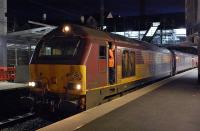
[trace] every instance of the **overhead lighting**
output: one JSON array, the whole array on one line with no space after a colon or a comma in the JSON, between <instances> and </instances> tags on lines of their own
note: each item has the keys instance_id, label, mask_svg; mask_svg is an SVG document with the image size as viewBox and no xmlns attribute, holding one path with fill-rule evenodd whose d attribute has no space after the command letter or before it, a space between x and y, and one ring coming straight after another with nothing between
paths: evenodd
<instances>
[{"instance_id":1,"label":"overhead lighting","mask_svg":"<svg viewBox=\"0 0 200 131\"><path fill-rule=\"evenodd\" d=\"M146 36L150 37L153 36L156 31L158 27L151 27Z\"/></svg>"},{"instance_id":2,"label":"overhead lighting","mask_svg":"<svg viewBox=\"0 0 200 131\"><path fill-rule=\"evenodd\" d=\"M103 30L106 30L107 28L107 26L103 26Z\"/></svg>"},{"instance_id":3,"label":"overhead lighting","mask_svg":"<svg viewBox=\"0 0 200 131\"><path fill-rule=\"evenodd\" d=\"M179 29L174 29L175 34L182 35L186 35L186 29L185 28L181 28Z\"/></svg>"},{"instance_id":4,"label":"overhead lighting","mask_svg":"<svg viewBox=\"0 0 200 131\"><path fill-rule=\"evenodd\" d=\"M160 22L153 22L153 25L154 27L158 27L160 24Z\"/></svg>"}]
</instances>

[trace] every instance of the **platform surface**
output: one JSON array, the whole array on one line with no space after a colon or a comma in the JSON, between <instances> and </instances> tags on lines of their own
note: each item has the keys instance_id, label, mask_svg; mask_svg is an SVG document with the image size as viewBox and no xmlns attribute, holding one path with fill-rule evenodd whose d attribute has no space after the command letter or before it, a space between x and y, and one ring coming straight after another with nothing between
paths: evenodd
<instances>
[{"instance_id":1,"label":"platform surface","mask_svg":"<svg viewBox=\"0 0 200 131\"><path fill-rule=\"evenodd\" d=\"M10 90L14 89L23 88L27 87L27 84L19 83L5 82L0 82L0 91L5 90Z\"/></svg>"},{"instance_id":2,"label":"platform surface","mask_svg":"<svg viewBox=\"0 0 200 131\"><path fill-rule=\"evenodd\" d=\"M200 86L197 82L197 70L192 70L187 73L178 79L167 84L154 91L143 96L134 101L131 102L109 113L104 116L99 118L88 124L79 129L78 131L98 131L107 130L112 131L110 130L137 131L170 131L168 130L175 131L200 131Z\"/></svg>"},{"instance_id":3,"label":"platform surface","mask_svg":"<svg viewBox=\"0 0 200 131\"><path fill-rule=\"evenodd\" d=\"M103 104L99 106L63 120L46 127L39 130L43 131L58 131L62 130L93 131L122 131L172 131L200 131L200 84L197 83L197 68L192 70L188 71L167 79L148 86L144 88L129 94L107 103Z\"/></svg>"}]
</instances>

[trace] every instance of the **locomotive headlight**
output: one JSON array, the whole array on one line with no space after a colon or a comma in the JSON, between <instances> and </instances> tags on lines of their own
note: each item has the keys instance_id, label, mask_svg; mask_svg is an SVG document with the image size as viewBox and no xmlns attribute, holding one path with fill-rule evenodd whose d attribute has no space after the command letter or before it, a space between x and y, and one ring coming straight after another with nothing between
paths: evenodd
<instances>
[{"instance_id":1,"label":"locomotive headlight","mask_svg":"<svg viewBox=\"0 0 200 131\"><path fill-rule=\"evenodd\" d=\"M81 90L81 85L79 84L76 85L76 90Z\"/></svg>"},{"instance_id":2,"label":"locomotive headlight","mask_svg":"<svg viewBox=\"0 0 200 131\"><path fill-rule=\"evenodd\" d=\"M75 90L80 91L82 89L82 85L78 83L68 83L66 87L67 89L71 90Z\"/></svg>"},{"instance_id":3,"label":"locomotive headlight","mask_svg":"<svg viewBox=\"0 0 200 131\"><path fill-rule=\"evenodd\" d=\"M36 86L36 82L30 82L28 83L29 87L35 87Z\"/></svg>"},{"instance_id":4,"label":"locomotive headlight","mask_svg":"<svg viewBox=\"0 0 200 131\"><path fill-rule=\"evenodd\" d=\"M65 33L69 32L70 31L70 27L68 26L64 26L62 31Z\"/></svg>"}]
</instances>

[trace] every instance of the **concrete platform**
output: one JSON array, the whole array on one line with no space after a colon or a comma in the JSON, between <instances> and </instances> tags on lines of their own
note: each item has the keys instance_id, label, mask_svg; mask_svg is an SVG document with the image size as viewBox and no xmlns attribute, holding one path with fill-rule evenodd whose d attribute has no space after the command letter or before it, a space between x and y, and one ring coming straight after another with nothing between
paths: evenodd
<instances>
[{"instance_id":1,"label":"concrete platform","mask_svg":"<svg viewBox=\"0 0 200 131\"><path fill-rule=\"evenodd\" d=\"M0 82L0 91L7 90L9 90L21 88L26 88L28 85L27 84L19 83L3 82Z\"/></svg>"},{"instance_id":2,"label":"concrete platform","mask_svg":"<svg viewBox=\"0 0 200 131\"><path fill-rule=\"evenodd\" d=\"M100 131L105 130L114 131L118 130L129 131L167 131L171 130L176 131L200 131L200 86L197 82L197 69L194 69L159 82L129 94L125 96L99 106L56 123L44 128L39 130L58 131L63 130L94 131Z\"/></svg>"}]
</instances>

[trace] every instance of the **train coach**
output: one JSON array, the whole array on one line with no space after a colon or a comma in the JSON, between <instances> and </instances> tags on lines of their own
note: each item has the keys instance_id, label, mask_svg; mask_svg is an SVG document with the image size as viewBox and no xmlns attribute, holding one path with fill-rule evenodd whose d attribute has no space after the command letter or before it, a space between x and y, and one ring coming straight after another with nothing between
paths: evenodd
<instances>
[{"instance_id":1,"label":"train coach","mask_svg":"<svg viewBox=\"0 0 200 131\"><path fill-rule=\"evenodd\" d=\"M75 104L81 111L98 105L108 100L114 96L142 84L175 74L180 71L195 67L194 65L185 67L180 66L188 64L191 65L190 61L195 61L191 57L191 55L169 50L164 48L161 48L151 44L144 42L126 38L121 36L115 35L81 26L71 24L67 25L61 26L49 33L41 39L37 46L30 63L30 81L29 83L31 95L33 98L35 103L49 104L53 109L60 108L63 103L68 102ZM108 64L109 60L109 45L115 45L114 58L114 73L115 81L111 85L109 82L110 77ZM192 60L184 60L188 57Z\"/></svg>"},{"instance_id":2,"label":"train coach","mask_svg":"<svg viewBox=\"0 0 200 131\"><path fill-rule=\"evenodd\" d=\"M174 60L173 65L172 71L173 69L173 75L177 74L178 73L182 72L189 69L197 67L198 59L197 55L185 53L179 51L171 50Z\"/></svg>"}]
</instances>

